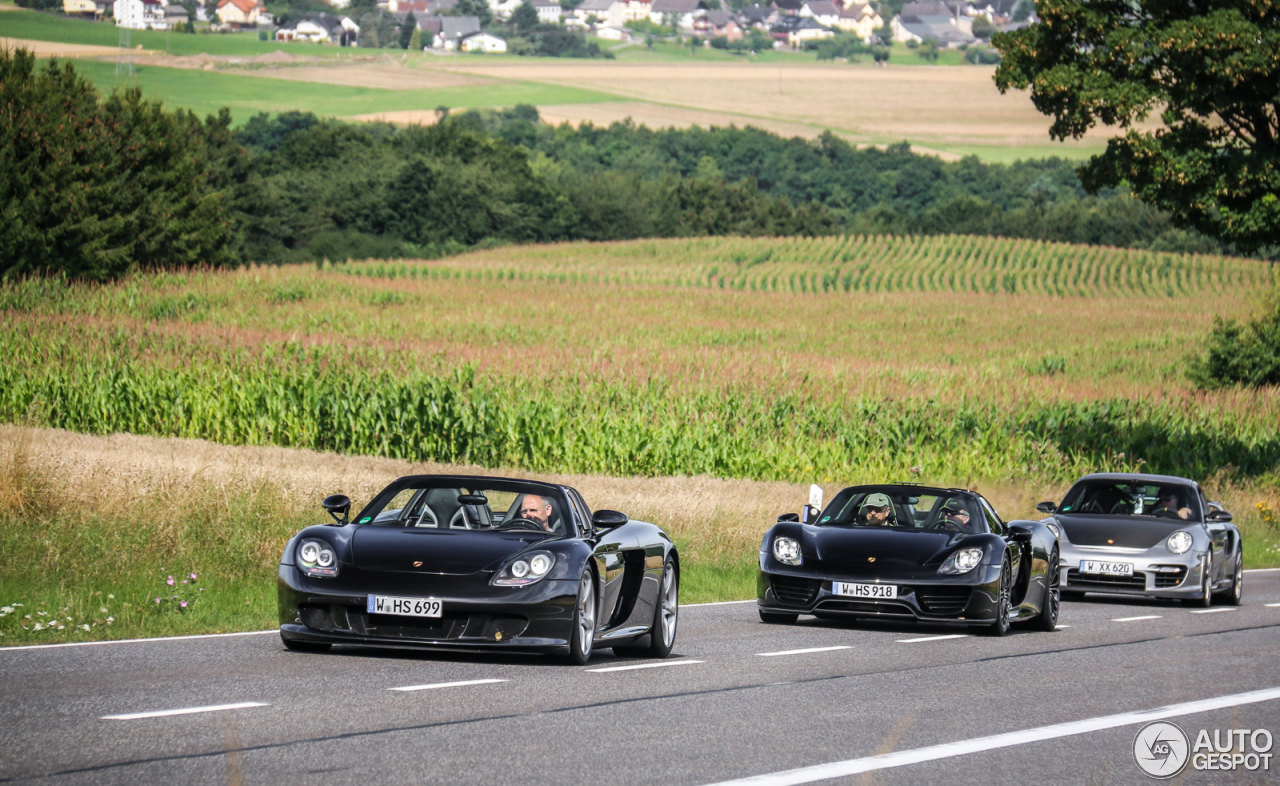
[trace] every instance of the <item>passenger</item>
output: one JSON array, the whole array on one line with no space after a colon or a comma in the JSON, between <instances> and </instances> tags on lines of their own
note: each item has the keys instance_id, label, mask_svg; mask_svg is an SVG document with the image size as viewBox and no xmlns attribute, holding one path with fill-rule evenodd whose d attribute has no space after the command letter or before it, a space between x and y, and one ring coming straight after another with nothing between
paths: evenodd
<instances>
[{"instance_id":1,"label":"passenger","mask_svg":"<svg viewBox=\"0 0 1280 786\"><path fill-rule=\"evenodd\" d=\"M1188 519L1191 513L1190 509L1182 506L1180 494L1176 490L1168 489L1161 494L1157 505L1152 511L1151 515L1159 517Z\"/></svg>"},{"instance_id":2,"label":"passenger","mask_svg":"<svg viewBox=\"0 0 1280 786\"><path fill-rule=\"evenodd\" d=\"M548 531L552 529L550 521L553 511L552 503L544 497L533 494L526 494L520 507L519 516L534 521Z\"/></svg>"},{"instance_id":3,"label":"passenger","mask_svg":"<svg viewBox=\"0 0 1280 786\"><path fill-rule=\"evenodd\" d=\"M865 498L859 510L859 515L862 519L864 524L871 526L896 526L896 522L891 501L884 493L872 493Z\"/></svg>"},{"instance_id":4,"label":"passenger","mask_svg":"<svg viewBox=\"0 0 1280 786\"><path fill-rule=\"evenodd\" d=\"M942 507L940 523L957 531L969 531L970 514L961 503L954 499L949 501Z\"/></svg>"}]
</instances>

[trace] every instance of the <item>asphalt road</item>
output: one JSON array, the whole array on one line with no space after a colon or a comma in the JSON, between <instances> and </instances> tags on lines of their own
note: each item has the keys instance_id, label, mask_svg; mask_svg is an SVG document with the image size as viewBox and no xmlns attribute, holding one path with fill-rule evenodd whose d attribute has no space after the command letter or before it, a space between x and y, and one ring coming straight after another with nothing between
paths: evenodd
<instances>
[{"instance_id":1,"label":"asphalt road","mask_svg":"<svg viewBox=\"0 0 1280 786\"><path fill-rule=\"evenodd\" d=\"M288 653L274 633L80 646L0 649L0 781L78 784L377 784L712 783L799 770L761 783L1026 784L1151 783L1133 761L1134 735L1153 715L1128 715L1167 706L1194 743L1199 730L1269 729L1280 754L1280 693L1243 695L1280 686L1280 572L1249 572L1243 606L1204 613L1173 603L1096 597L1064 604L1061 629L1052 633L1018 632L1002 640L970 635L963 628L866 623L838 624L803 618L794 626L763 625L750 603L682 607L675 657L662 663L597 654L586 668L558 665L539 658L341 648L324 655ZM1265 773L1184 771L1173 783L1272 783L1280 781L1279 759ZM241 704L216 711L134 717L128 715Z\"/></svg>"}]
</instances>

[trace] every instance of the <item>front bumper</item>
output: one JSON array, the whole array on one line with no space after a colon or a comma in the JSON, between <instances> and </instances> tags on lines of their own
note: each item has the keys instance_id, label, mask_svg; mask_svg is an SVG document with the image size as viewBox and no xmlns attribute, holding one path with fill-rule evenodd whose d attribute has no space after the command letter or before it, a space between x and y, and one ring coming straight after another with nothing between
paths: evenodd
<instances>
[{"instance_id":1,"label":"front bumper","mask_svg":"<svg viewBox=\"0 0 1280 786\"><path fill-rule=\"evenodd\" d=\"M1161 548L1162 553L1132 552L1077 547L1063 543L1060 556L1061 574L1061 587L1063 591L1135 595L1162 598L1194 598L1200 596L1203 590L1205 555L1192 551L1178 556ZM1113 576L1081 573L1080 564L1084 560L1133 564L1133 576Z\"/></svg>"},{"instance_id":2,"label":"front bumper","mask_svg":"<svg viewBox=\"0 0 1280 786\"><path fill-rule=\"evenodd\" d=\"M877 583L868 579L837 576L816 577L810 574L758 570L757 607L766 612L812 614L866 618L877 618L939 622L991 623L995 621L1000 580L1000 565L982 565L963 577L944 577L928 580L916 578L899 582L890 578L878 579L879 583L896 585L899 597L891 600L837 596L832 589L835 582Z\"/></svg>"},{"instance_id":3,"label":"front bumper","mask_svg":"<svg viewBox=\"0 0 1280 786\"><path fill-rule=\"evenodd\" d=\"M282 637L293 641L404 647L550 652L569 646L578 582L548 579L523 588L491 587L486 582L419 577L418 586L406 586L404 578L375 574L360 576L356 570L334 579L314 579L303 576L294 566L280 565L278 579L279 622ZM371 594L437 598L443 602L443 614L439 619L368 613L367 596Z\"/></svg>"}]
</instances>

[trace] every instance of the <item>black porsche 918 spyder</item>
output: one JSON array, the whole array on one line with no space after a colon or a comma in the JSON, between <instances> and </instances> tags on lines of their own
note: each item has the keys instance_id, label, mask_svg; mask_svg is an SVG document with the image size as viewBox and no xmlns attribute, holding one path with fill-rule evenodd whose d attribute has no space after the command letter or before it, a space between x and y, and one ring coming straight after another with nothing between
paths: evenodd
<instances>
[{"instance_id":1,"label":"black porsche 918 spyder","mask_svg":"<svg viewBox=\"0 0 1280 786\"><path fill-rule=\"evenodd\" d=\"M1003 522L982 495L966 490L892 484L845 487L821 512L821 490L813 487L817 498L805 509L809 524L800 522L798 514L783 514L764 537L760 548L757 592L759 617L766 623L794 623L800 613L828 619L866 618L966 623L998 637L1008 633L1011 623L1024 622L1039 630L1055 630L1060 606L1059 550L1055 533L1043 523L1034 521Z\"/></svg>"},{"instance_id":2,"label":"black porsche 918 spyder","mask_svg":"<svg viewBox=\"0 0 1280 786\"><path fill-rule=\"evenodd\" d=\"M561 654L571 663L584 664L595 649L606 648L653 657L668 657L674 643L678 615L679 559L671 539L658 527L610 510L591 511L577 490L562 485L500 478L426 475L401 477L381 492L352 520L348 520L350 499L336 494L322 503L336 522L302 529L285 547L278 574L280 634L288 650L322 652L334 644L525 651Z\"/></svg>"}]
</instances>

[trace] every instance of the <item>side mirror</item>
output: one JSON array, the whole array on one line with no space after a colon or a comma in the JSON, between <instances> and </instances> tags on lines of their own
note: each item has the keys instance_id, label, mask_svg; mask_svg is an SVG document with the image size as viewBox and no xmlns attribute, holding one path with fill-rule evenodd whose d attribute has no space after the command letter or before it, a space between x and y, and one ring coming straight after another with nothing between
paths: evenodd
<instances>
[{"instance_id":1,"label":"side mirror","mask_svg":"<svg viewBox=\"0 0 1280 786\"><path fill-rule=\"evenodd\" d=\"M321 505L334 519L337 524L345 524L349 523L348 516L351 504L350 498L345 495L337 494L326 497L322 500Z\"/></svg>"},{"instance_id":2,"label":"side mirror","mask_svg":"<svg viewBox=\"0 0 1280 786\"><path fill-rule=\"evenodd\" d=\"M795 513L783 513L777 517L777 523L792 522L798 523L800 519L799 515Z\"/></svg>"},{"instance_id":3,"label":"side mirror","mask_svg":"<svg viewBox=\"0 0 1280 786\"><path fill-rule=\"evenodd\" d=\"M1233 521L1233 514L1225 510L1211 510L1206 517L1208 521L1227 522Z\"/></svg>"},{"instance_id":4,"label":"side mirror","mask_svg":"<svg viewBox=\"0 0 1280 786\"><path fill-rule=\"evenodd\" d=\"M1056 512L1057 508L1056 504L1051 501L1045 501L1036 505L1035 509L1038 511L1047 515L1051 515Z\"/></svg>"},{"instance_id":5,"label":"side mirror","mask_svg":"<svg viewBox=\"0 0 1280 786\"><path fill-rule=\"evenodd\" d=\"M597 530L609 530L624 525L629 521L629 517L624 513L614 510L601 509L594 512L592 518L592 523Z\"/></svg>"},{"instance_id":6,"label":"side mirror","mask_svg":"<svg viewBox=\"0 0 1280 786\"><path fill-rule=\"evenodd\" d=\"M1031 542L1033 538L1032 531L1028 528L1016 525L1011 525L1009 529L1012 539L1019 543L1026 544Z\"/></svg>"}]
</instances>

